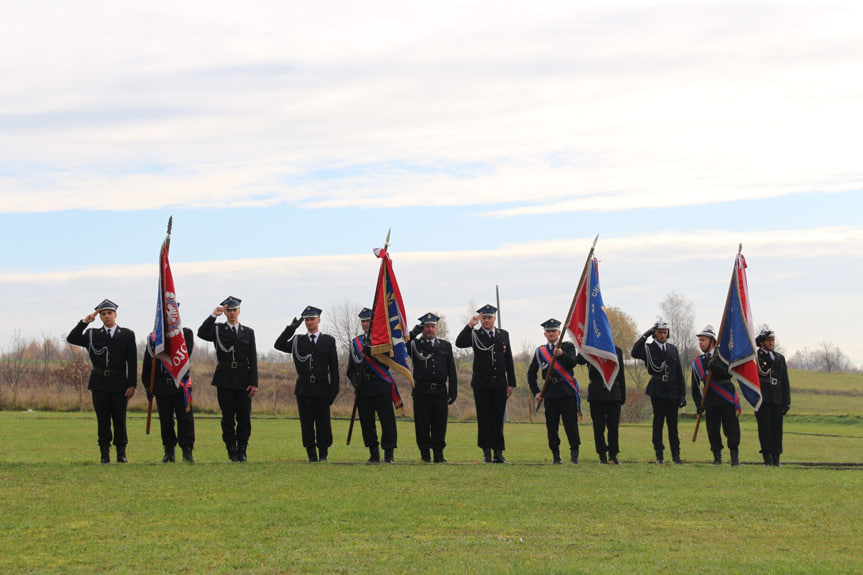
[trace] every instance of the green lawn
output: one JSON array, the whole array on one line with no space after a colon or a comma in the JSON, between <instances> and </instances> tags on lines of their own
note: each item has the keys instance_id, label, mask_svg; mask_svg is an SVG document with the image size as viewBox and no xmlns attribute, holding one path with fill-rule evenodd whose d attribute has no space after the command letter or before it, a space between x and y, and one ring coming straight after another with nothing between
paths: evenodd
<instances>
[{"instance_id":1,"label":"green lawn","mask_svg":"<svg viewBox=\"0 0 863 575\"><path fill-rule=\"evenodd\" d=\"M550 466L543 424L507 424L509 466L478 464L474 424L453 422L449 431L448 465L419 465L411 422L401 421L397 465L362 466L367 455L357 435L351 448L344 445L348 422L335 421L336 441L329 464L306 464L299 440L299 421L280 418L255 418L247 464L227 464L216 417L198 417L197 465L161 465L158 433L145 437L143 416L130 416L129 465L99 465L93 414L0 413L0 536L0 572L257 572L374 573L378 572L585 573L669 572L844 573L863 570L861 551L863 468L839 470L804 467L800 462L841 462L863 464L863 423L859 418L787 417L785 466L777 469L751 464L759 460L754 417L743 415L742 467L710 467L705 431L691 444L692 419L681 422L685 466L651 465L650 425L623 426L621 467L596 465L589 425L582 424L582 464Z\"/></svg>"}]
</instances>

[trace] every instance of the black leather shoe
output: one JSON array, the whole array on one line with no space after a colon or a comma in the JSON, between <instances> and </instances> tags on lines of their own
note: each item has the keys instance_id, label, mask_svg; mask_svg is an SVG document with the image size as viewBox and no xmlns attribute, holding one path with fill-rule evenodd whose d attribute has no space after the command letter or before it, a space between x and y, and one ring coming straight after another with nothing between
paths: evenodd
<instances>
[{"instance_id":1,"label":"black leather shoe","mask_svg":"<svg viewBox=\"0 0 863 575\"><path fill-rule=\"evenodd\" d=\"M491 450L487 448L483 449L483 464L487 464L492 463L492 459Z\"/></svg>"},{"instance_id":2,"label":"black leather shoe","mask_svg":"<svg viewBox=\"0 0 863 575\"><path fill-rule=\"evenodd\" d=\"M431 455L429 449L421 449L421 461L425 463L429 463L433 460L431 460Z\"/></svg>"},{"instance_id":3,"label":"black leather shoe","mask_svg":"<svg viewBox=\"0 0 863 575\"><path fill-rule=\"evenodd\" d=\"M319 453L318 460L320 462L327 463L328 461L328 449L319 449Z\"/></svg>"},{"instance_id":4,"label":"black leather shoe","mask_svg":"<svg viewBox=\"0 0 863 575\"><path fill-rule=\"evenodd\" d=\"M162 463L171 463L175 462L175 448L164 448L164 455L162 459Z\"/></svg>"},{"instance_id":5,"label":"black leather shoe","mask_svg":"<svg viewBox=\"0 0 863 575\"><path fill-rule=\"evenodd\" d=\"M612 454L614 455L610 455L609 458L610 463L614 464L615 465L619 465L619 461L617 457L617 454Z\"/></svg>"},{"instance_id":6,"label":"black leather shoe","mask_svg":"<svg viewBox=\"0 0 863 575\"><path fill-rule=\"evenodd\" d=\"M238 459L237 446L233 445L226 444L226 447L230 462L237 462L240 460Z\"/></svg>"},{"instance_id":7,"label":"black leather shoe","mask_svg":"<svg viewBox=\"0 0 863 575\"><path fill-rule=\"evenodd\" d=\"M126 445L121 446L119 444L116 448L117 454L117 463L127 463L128 461L126 457Z\"/></svg>"},{"instance_id":8,"label":"black leather shoe","mask_svg":"<svg viewBox=\"0 0 863 575\"><path fill-rule=\"evenodd\" d=\"M193 448L182 448L182 460L186 463L191 464L195 463L193 455Z\"/></svg>"},{"instance_id":9,"label":"black leather shoe","mask_svg":"<svg viewBox=\"0 0 863 575\"><path fill-rule=\"evenodd\" d=\"M447 460L444 458L443 449L435 449L434 452L434 463L447 463Z\"/></svg>"},{"instance_id":10,"label":"black leather shoe","mask_svg":"<svg viewBox=\"0 0 863 575\"><path fill-rule=\"evenodd\" d=\"M237 460L240 462L247 462L247 444L238 444L237 449Z\"/></svg>"},{"instance_id":11,"label":"black leather shoe","mask_svg":"<svg viewBox=\"0 0 863 575\"><path fill-rule=\"evenodd\" d=\"M315 447L306 447L307 451L308 460L311 464L318 461L318 455Z\"/></svg>"},{"instance_id":12,"label":"black leather shoe","mask_svg":"<svg viewBox=\"0 0 863 575\"><path fill-rule=\"evenodd\" d=\"M559 450L552 450L553 459L552 460L552 464L560 464L562 463Z\"/></svg>"},{"instance_id":13,"label":"black leather shoe","mask_svg":"<svg viewBox=\"0 0 863 575\"><path fill-rule=\"evenodd\" d=\"M110 446L100 446L101 464L106 464L110 463Z\"/></svg>"},{"instance_id":14,"label":"black leather shoe","mask_svg":"<svg viewBox=\"0 0 863 575\"><path fill-rule=\"evenodd\" d=\"M578 464L579 462L579 449L571 449L571 453L570 462L573 464Z\"/></svg>"},{"instance_id":15,"label":"black leather shoe","mask_svg":"<svg viewBox=\"0 0 863 575\"><path fill-rule=\"evenodd\" d=\"M507 464L510 462L505 459L503 455L502 450L495 450L492 460L493 463Z\"/></svg>"},{"instance_id":16,"label":"black leather shoe","mask_svg":"<svg viewBox=\"0 0 863 575\"><path fill-rule=\"evenodd\" d=\"M392 449L385 449L384 456L384 462L387 463L394 463L394 450Z\"/></svg>"},{"instance_id":17,"label":"black leather shoe","mask_svg":"<svg viewBox=\"0 0 863 575\"><path fill-rule=\"evenodd\" d=\"M369 448L370 456L366 463L369 464L380 464L380 457L379 448L376 446Z\"/></svg>"}]
</instances>

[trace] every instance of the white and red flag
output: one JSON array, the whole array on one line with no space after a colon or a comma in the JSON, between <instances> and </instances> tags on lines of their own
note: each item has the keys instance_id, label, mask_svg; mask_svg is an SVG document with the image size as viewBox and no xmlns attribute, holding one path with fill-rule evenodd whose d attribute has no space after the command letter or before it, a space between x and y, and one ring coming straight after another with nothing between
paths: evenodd
<instances>
[{"instance_id":1,"label":"white and red flag","mask_svg":"<svg viewBox=\"0 0 863 575\"><path fill-rule=\"evenodd\" d=\"M160 256L160 269L155 322L153 333L154 357L162 361L178 388L183 388L183 381L190 374L190 358L182 328L179 310L168 255L170 235L162 245Z\"/></svg>"}]
</instances>

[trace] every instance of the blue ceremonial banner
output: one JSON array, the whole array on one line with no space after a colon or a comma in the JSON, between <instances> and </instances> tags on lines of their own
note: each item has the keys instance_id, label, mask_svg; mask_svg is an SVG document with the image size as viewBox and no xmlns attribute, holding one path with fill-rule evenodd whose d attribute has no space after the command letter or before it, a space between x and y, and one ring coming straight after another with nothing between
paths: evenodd
<instances>
[{"instance_id":1,"label":"blue ceremonial banner","mask_svg":"<svg viewBox=\"0 0 863 575\"><path fill-rule=\"evenodd\" d=\"M757 348L754 342L754 327L749 300L748 284L745 272L747 265L741 253L736 258L724 315L724 322L720 329L719 340L717 348L720 357L729 364L729 369L737 378L743 395L756 411L760 408L762 396L756 356Z\"/></svg>"},{"instance_id":2,"label":"blue ceremonial banner","mask_svg":"<svg viewBox=\"0 0 863 575\"><path fill-rule=\"evenodd\" d=\"M375 249L375 255L382 259L373 309L371 341L372 355L376 360L406 376L413 386L413 380L407 345L409 337L405 331L406 317L400 291L392 267L392 262L385 249Z\"/></svg>"},{"instance_id":3,"label":"blue ceremonial banner","mask_svg":"<svg viewBox=\"0 0 863 575\"><path fill-rule=\"evenodd\" d=\"M611 390L620 368L608 318L603 303L598 275L598 261L594 258L576 296L575 307L568 328L573 335L578 352L601 373L606 387Z\"/></svg>"}]
</instances>

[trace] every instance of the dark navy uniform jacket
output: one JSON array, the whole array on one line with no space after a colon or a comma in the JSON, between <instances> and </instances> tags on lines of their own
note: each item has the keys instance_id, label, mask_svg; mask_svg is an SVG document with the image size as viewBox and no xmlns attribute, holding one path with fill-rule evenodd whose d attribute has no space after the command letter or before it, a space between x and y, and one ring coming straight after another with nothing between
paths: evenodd
<instances>
[{"instance_id":1,"label":"dark navy uniform jacket","mask_svg":"<svg viewBox=\"0 0 863 575\"><path fill-rule=\"evenodd\" d=\"M182 393L182 389L177 386L170 374L165 368L161 360L156 363L156 369L154 381L154 395L169 395L178 393ZM149 392L152 363L153 344L152 340L148 336L144 357L142 363L141 380L149 398ZM183 327L183 332L188 354L191 358L194 346L194 335L191 329Z\"/></svg>"},{"instance_id":2,"label":"dark navy uniform jacket","mask_svg":"<svg viewBox=\"0 0 863 575\"><path fill-rule=\"evenodd\" d=\"M448 397L453 401L457 396L457 373L451 344L448 341L436 338L433 345L419 336L408 344L412 360L414 384L413 395L418 393Z\"/></svg>"},{"instance_id":3,"label":"dark navy uniform jacket","mask_svg":"<svg viewBox=\"0 0 863 575\"><path fill-rule=\"evenodd\" d=\"M88 322L80 321L67 336L68 343L87 348L93 368L89 380L88 389L97 391L125 393L127 388L136 388L137 376L137 351L134 331L117 326L113 337L109 336L105 328L86 328Z\"/></svg>"},{"instance_id":4,"label":"dark navy uniform jacket","mask_svg":"<svg viewBox=\"0 0 863 575\"><path fill-rule=\"evenodd\" d=\"M351 347L348 359L348 366L346 374L360 397L370 397L385 393L390 395L392 384L381 377L374 369L367 365L363 369L363 382L359 385L359 374L364 355L368 352L368 348L365 335L359 335L363 348L363 355L359 356L352 339ZM388 367L381 365L382 369L389 375Z\"/></svg>"},{"instance_id":5,"label":"dark navy uniform jacket","mask_svg":"<svg viewBox=\"0 0 863 575\"><path fill-rule=\"evenodd\" d=\"M674 399L682 401L686 400L686 388L678 351L674 345L666 342L666 352L662 351L660 346L656 341L646 344L647 335L642 335L635 343L631 352L632 357L644 361L648 372L651 377L646 390L648 396L664 399Z\"/></svg>"},{"instance_id":6,"label":"dark navy uniform jacket","mask_svg":"<svg viewBox=\"0 0 863 575\"><path fill-rule=\"evenodd\" d=\"M757 357L762 395L762 403L790 407L790 387L785 357L781 354L774 351L775 359L771 358L770 353L759 348Z\"/></svg>"},{"instance_id":7,"label":"dark navy uniform jacket","mask_svg":"<svg viewBox=\"0 0 863 575\"><path fill-rule=\"evenodd\" d=\"M541 368L542 379L544 383L549 367L541 351L542 347L548 348L547 344L538 348L533 355L527 374L528 383L534 396L540 392L537 375ZM556 371L552 371L548 386L544 395L544 399L553 399L570 396L575 396L575 390ZM562 342L560 346L563 354L555 359L555 364L561 366L574 380L573 369L577 363L577 354L574 345L570 342Z\"/></svg>"},{"instance_id":8,"label":"dark navy uniform jacket","mask_svg":"<svg viewBox=\"0 0 863 575\"><path fill-rule=\"evenodd\" d=\"M695 360L700 363L705 379L710 372L711 376L711 390L704 401L705 407L714 407L732 404L714 390L714 386L721 387L734 398L735 392L731 374L728 369L728 364L724 362L718 357L714 361L708 362L706 353ZM702 387L706 380L702 381L699 373L694 364L691 371L691 388L692 396L696 406L700 406L702 399Z\"/></svg>"},{"instance_id":9,"label":"dark navy uniform jacket","mask_svg":"<svg viewBox=\"0 0 863 575\"><path fill-rule=\"evenodd\" d=\"M297 374L295 389L295 396L318 397L326 397L332 402L338 394L340 378L339 371L337 346L334 337L319 332L316 341L313 345L307 334L295 335L296 329L289 324L276 341L274 345L275 349L292 354Z\"/></svg>"},{"instance_id":10,"label":"dark navy uniform jacket","mask_svg":"<svg viewBox=\"0 0 863 575\"><path fill-rule=\"evenodd\" d=\"M589 379L588 392L588 402L617 402L623 405L626 400L626 385L623 353L621 347L615 346L615 348L618 360L619 370L611 389L607 390L600 371L588 363L588 375ZM587 360L579 354L578 359L578 364L587 364Z\"/></svg>"},{"instance_id":11,"label":"dark navy uniform jacket","mask_svg":"<svg viewBox=\"0 0 863 575\"><path fill-rule=\"evenodd\" d=\"M212 385L218 387L237 390L244 390L249 386L258 387L258 374L255 336L253 330L241 324L237 326L238 334L225 322L216 323L216 317L210 315L199 328L197 334L199 338L214 343L218 363L213 376Z\"/></svg>"},{"instance_id":12,"label":"dark navy uniform jacket","mask_svg":"<svg viewBox=\"0 0 863 575\"><path fill-rule=\"evenodd\" d=\"M516 380L512 352L508 332L502 329L494 328L494 341L490 340L484 329L473 330L468 323L456 338L455 345L459 348L465 348L472 347L474 356L471 386L475 388L516 387Z\"/></svg>"}]
</instances>

